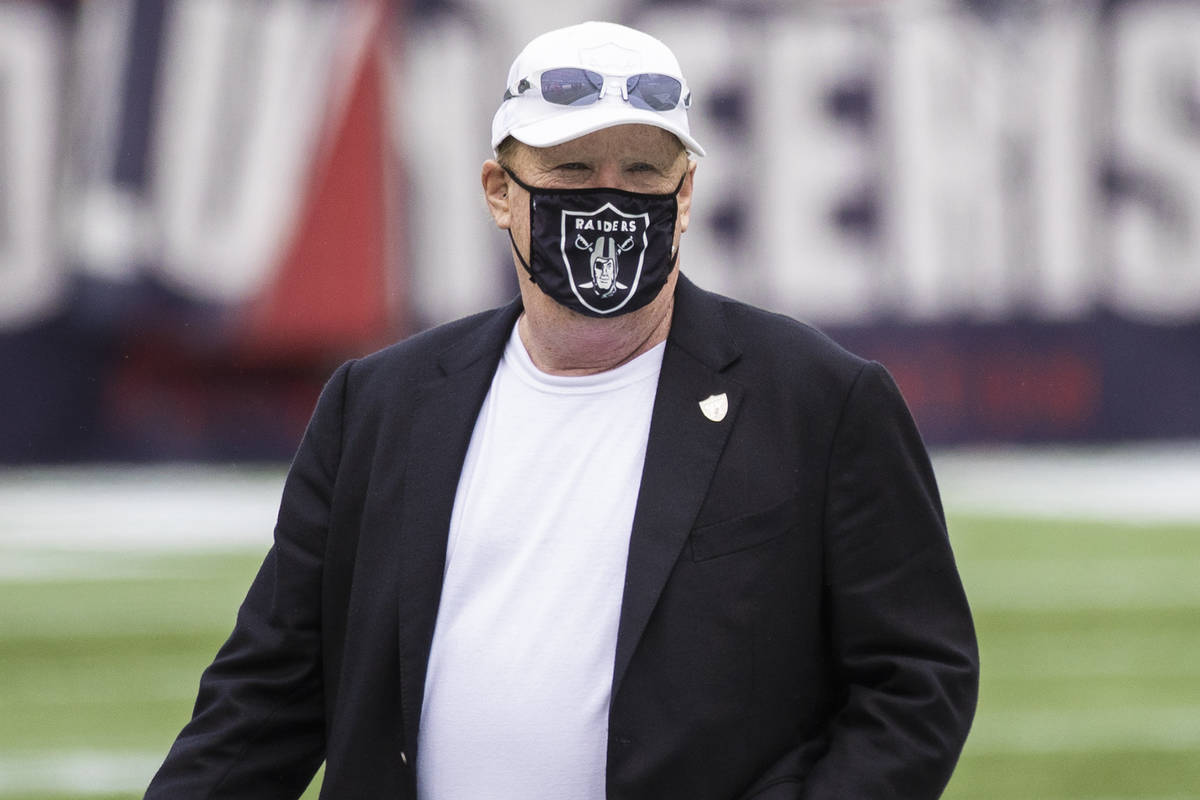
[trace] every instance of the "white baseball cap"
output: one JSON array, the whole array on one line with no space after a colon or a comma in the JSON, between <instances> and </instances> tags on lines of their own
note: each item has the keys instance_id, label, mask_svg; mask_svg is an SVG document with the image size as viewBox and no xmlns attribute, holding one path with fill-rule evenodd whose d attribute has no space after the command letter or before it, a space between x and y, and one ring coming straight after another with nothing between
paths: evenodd
<instances>
[{"instance_id":1,"label":"white baseball cap","mask_svg":"<svg viewBox=\"0 0 1200 800\"><path fill-rule=\"evenodd\" d=\"M704 150L690 134L687 115L691 95L673 52L659 40L643 32L615 23L591 21L541 34L526 45L510 67L505 94L492 122L492 146L494 151L508 135L532 147L550 147L605 128L625 124L649 124L671 132L695 155L704 156Z\"/></svg>"}]
</instances>

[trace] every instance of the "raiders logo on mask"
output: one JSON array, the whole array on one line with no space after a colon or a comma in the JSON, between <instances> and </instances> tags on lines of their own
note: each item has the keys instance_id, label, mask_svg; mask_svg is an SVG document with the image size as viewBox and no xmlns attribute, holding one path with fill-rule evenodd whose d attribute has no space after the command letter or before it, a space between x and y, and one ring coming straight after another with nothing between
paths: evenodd
<instances>
[{"instance_id":1,"label":"raiders logo on mask","mask_svg":"<svg viewBox=\"0 0 1200 800\"><path fill-rule=\"evenodd\" d=\"M612 189L541 189L525 184L506 168L510 177L530 194L530 237L528 262L512 238L518 259L536 286L557 302L588 316L614 316L642 308L659 294L675 264L676 254L672 246L677 212L676 198L683 181L669 194L651 194Z\"/></svg>"},{"instance_id":2,"label":"raiders logo on mask","mask_svg":"<svg viewBox=\"0 0 1200 800\"><path fill-rule=\"evenodd\" d=\"M605 314L614 312L635 293L640 280L647 243L649 215L644 213L636 216L625 215L609 203L591 213L562 211L561 251L575 296L584 306L597 313Z\"/></svg>"}]
</instances>

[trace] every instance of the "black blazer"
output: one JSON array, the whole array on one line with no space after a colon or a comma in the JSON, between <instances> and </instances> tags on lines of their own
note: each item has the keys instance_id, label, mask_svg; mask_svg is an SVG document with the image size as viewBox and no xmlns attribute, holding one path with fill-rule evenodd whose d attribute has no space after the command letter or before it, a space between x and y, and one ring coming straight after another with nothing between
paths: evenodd
<instances>
[{"instance_id":1,"label":"black blazer","mask_svg":"<svg viewBox=\"0 0 1200 800\"><path fill-rule=\"evenodd\" d=\"M656 400L631 539L615 657L607 767L608 797L695 800L818 798L935 798L945 787L968 731L976 702L978 659L971 617L949 545L935 483L922 442L896 387L882 367L849 354L808 326L700 290L681 277ZM287 478L273 545L239 612L236 628L202 678L194 714L146 794L147 798L296 798L325 758L324 798L415 798L416 741L428 655L438 606L452 502L476 416L521 305L514 303L431 330L338 369L324 390ZM717 423L703 415L697 401L724 393L728 414Z\"/></svg>"}]
</instances>

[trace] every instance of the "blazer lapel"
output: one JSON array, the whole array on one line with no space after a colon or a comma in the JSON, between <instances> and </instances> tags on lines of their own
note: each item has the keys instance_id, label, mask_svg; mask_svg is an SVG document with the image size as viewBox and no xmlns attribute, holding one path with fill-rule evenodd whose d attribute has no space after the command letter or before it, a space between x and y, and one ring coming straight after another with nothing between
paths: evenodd
<instances>
[{"instance_id":1,"label":"blazer lapel","mask_svg":"<svg viewBox=\"0 0 1200 800\"><path fill-rule=\"evenodd\" d=\"M648 621L693 525L743 398L741 385L721 373L741 352L725 330L720 306L712 296L699 290L681 275L676 293L675 310L655 400L644 468L631 535L614 665L613 690L614 697ZM712 397L706 412L700 402Z\"/></svg>"},{"instance_id":2,"label":"blazer lapel","mask_svg":"<svg viewBox=\"0 0 1200 800\"><path fill-rule=\"evenodd\" d=\"M421 387L413 415L406 469L399 553L399 647L404 728L408 748L415 748L429 654L441 593L450 520L458 482L478 412L487 393L504 345L522 306L516 300L485 322L478 332L440 355L438 364L444 376Z\"/></svg>"}]
</instances>

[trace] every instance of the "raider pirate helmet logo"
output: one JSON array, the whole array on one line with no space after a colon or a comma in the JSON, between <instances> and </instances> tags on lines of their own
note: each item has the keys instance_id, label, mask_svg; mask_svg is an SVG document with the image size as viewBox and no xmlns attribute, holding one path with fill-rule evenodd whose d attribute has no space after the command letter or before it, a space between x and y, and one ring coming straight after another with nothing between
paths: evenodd
<instances>
[{"instance_id":1,"label":"raider pirate helmet logo","mask_svg":"<svg viewBox=\"0 0 1200 800\"><path fill-rule=\"evenodd\" d=\"M612 237L601 237L594 241L589 241L581 235L577 235L575 244L577 248L591 252L590 263L591 282L580 284L580 289L592 289L602 300L613 296L620 290L624 290L629 287L617 279L618 266L617 258L619 254L631 249L635 246L632 236L627 237L620 245L616 245L616 239Z\"/></svg>"},{"instance_id":2,"label":"raider pirate helmet logo","mask_svg":"<svg viewBox=\"0 0 1200 800\"><path fill-rule=\"evenodd\" d=\"M648 240L649 214L625 214L608 202L593 212L562 210L561 253L574 295L585 307L598 314L612 313L624 306L636 291L641 277Z\"/></svg>"}]
</instances>

